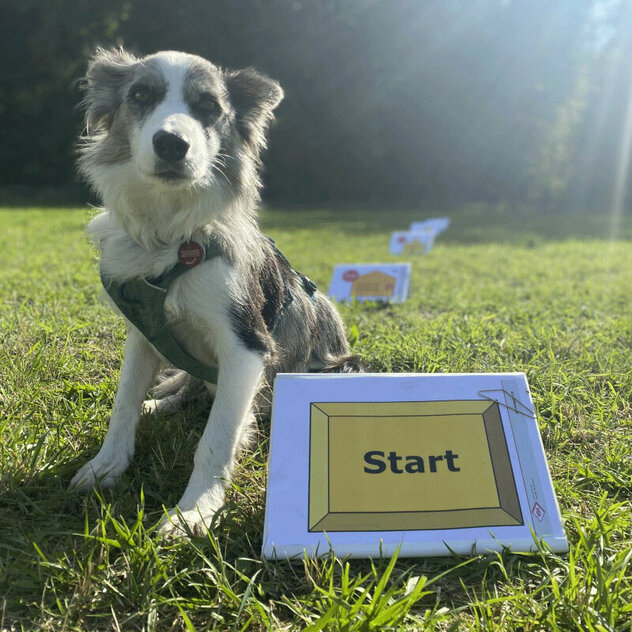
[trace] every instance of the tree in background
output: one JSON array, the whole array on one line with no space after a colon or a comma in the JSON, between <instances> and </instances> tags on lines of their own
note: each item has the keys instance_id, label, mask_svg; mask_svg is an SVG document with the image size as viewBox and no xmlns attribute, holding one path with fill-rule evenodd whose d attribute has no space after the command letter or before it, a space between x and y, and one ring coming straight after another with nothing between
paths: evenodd
<instances>
[{"instance_id":1,"label":"tree in background","mask_svg":"<svg viewBox=\"0 0 632 632\"><path fill-rule=\"evenodd\" d=\"M266 192L274 203L309 204L343 202L394 206L452 202L538 199L606 205L613 174L626 151L621 146L630 76L622 60L629 59L631 6L621 0L247 0L151 0L111 0L104 4L93 0L5 0L0 2L0 185L63 185L74 181L74 140L82 124L74 108L81 97L76 84L95 45L123 45L142 55L162 49L184 49L230 68L252 65L280 80L286 91L266 159Z\"/></svg>"}]
</instances>

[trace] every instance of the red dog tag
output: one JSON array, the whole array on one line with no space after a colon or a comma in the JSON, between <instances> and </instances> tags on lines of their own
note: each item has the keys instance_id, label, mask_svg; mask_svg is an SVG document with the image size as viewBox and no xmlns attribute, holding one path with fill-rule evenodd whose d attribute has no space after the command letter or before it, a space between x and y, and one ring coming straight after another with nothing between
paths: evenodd
<instances>
[{"instance_id":1,"label":"red dog tag","mask_svg":"<svg viewBox=\"0 0 632 632\"><path fill-rule=\"evenodd\" d=\"M203 261L205 256L205 251L201 245L194 241L190 241L181 244L178 251L178 260L184 265L188 267L195 267Z\"/></svg>"}]
</instances>

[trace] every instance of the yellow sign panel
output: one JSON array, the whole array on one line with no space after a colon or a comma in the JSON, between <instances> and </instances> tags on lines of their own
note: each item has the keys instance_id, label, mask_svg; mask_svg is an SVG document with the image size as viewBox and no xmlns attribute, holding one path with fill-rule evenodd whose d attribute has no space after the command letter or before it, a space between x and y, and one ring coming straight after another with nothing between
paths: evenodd
<instances>
[{"instance_id":1,"label":"yellow sign panel","mask_svg":"<svg viewBox=\"0 0 632 632\"><path fill-rule=\"evenodd\" d=\"M382 296L385 297L392 297L394 293L397 279L394 277L378 271L374 271L360 276L353 282L351 293L352 297Z\"/></svg>"},{"instance_id":2,"label":"yellow sign panel","mask_svg":"<svg viewBox=\"0 0 632 632\"><path fill-rule=\"evenodd\" d=\"M524 524L498 406L487 399L437 402L311 403L310 448L309 531L368 531L440 529Z\"/></svg>"},{"instance_id":3,"label":"yellow sign panel","mask_svg":"<svg viewBox=\"0 0 632 632\"><path fill-rule=\"evenodd\" d=\"M426 249L426 244L422 241L416 238L411 239L413 240L407 241L403 248L402 254L412 255L423 254Z\"/></svg>"}]
</instances>

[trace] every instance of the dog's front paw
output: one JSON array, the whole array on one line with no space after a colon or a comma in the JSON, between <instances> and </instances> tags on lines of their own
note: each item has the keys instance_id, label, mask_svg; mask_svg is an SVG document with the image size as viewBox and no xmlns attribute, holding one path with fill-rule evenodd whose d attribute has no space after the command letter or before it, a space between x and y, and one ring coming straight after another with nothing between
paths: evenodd
<instances>
[{"instance_id":1,"label":"dog's front paw","mask_svg":"<svg viewBox=\"0 0 632 632\"><path fill-rule=\"evenodd\" d=\"M196 508L182 511L176 508L169 511L162 519L159 525L158 530L159 534L166 537L179 537L186 538L190 535L203 536L207 533L211 526L215 512L211 510L206 510L202 512Z\"/></svg>"},{"instance_id":2,"label":"dog's front paw","mask_svg":"<svg viewBox=\"0 0 632 632\"><path fill-rule=\"evenodd\" d=\"M121 475L127 467L129 462L127 459L122 460L119 458L109 458L98 455L82 467L81 467L70 482L69 489L71 489L83 492L88 491L94 487L111 488L117 483Z\"/></svg>"}]
</instances>

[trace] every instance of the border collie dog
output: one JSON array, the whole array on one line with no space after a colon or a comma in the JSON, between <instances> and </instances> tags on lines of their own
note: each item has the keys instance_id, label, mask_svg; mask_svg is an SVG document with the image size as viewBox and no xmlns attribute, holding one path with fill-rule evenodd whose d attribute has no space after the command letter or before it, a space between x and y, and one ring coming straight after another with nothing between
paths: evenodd
<instances>
[{"instance_id":1,"label":"border collie dog","mask_svg":"<svg viewBox=\"0 0 632 632\"><path fill-rule=\"evenodd\" d=\"M284 93L277 82L251 69L228 72L197 56L169 50L139 59L122 50L96 50L85 77L85 134L80 143L79 169L102 198L104 209L89 222L88 231L100 250L100 273L106 290L125 317L128 329L121 375L106 437L98 454L75 474L70 486L83 491L97 485L114 486L134 454L135 433L146 394L161 369L176 364L180 370L164 373L155 399L145 403L147 410L161 411L181 404L194 385L204 385L215 395L209 418L196 450L192 474L178 505L163 518L160 529L166 534L203 533L224 501L224 492L239 451L254 420L255 401L262 388L272 384L276 372L333 371L359 371L357 359L349 354L343 324L334 307L308 279L293 269L271 240L259 231L255 218L261 184L258 174L266 129ZM165 349L175 348L190 364L184 366ZM151 335L142 326L146 320L154 324ZM146 310L145 320L136 320L138 311ZM206 369L204 375L188 366Z\"/></svg>"}]
</instances>

